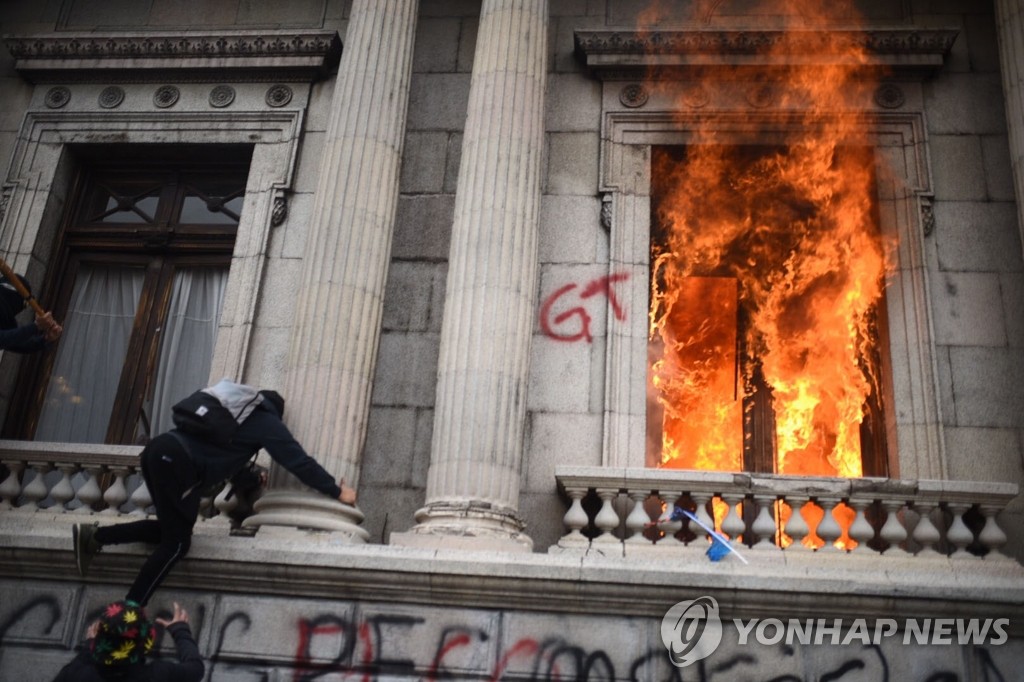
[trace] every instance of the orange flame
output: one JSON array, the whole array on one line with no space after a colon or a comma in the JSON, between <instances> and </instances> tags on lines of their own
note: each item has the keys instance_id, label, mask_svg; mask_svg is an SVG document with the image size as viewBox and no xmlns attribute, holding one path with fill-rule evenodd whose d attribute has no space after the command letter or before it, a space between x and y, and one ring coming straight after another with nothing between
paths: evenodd
<instances>
[{"instance_id":1,"label":"orange flame","mask_svg":"<svg viewBox=\"0 0 1024 682\"><path fill-rule=\"evenodd\" d=\"M652 247L650 382L662 412L661 467L733 470L743 469L743 399L753 394L758 377L769 390L776 428L773 435L776 473L854 477L862 475L860 429L866 400L877 387L877 376L865 359L875 339L871 323L882 299L886 261L874 214L874 158L863 121L847 113L849 100L864 96L870 86L857 68L865 58L860 45L824 34L821 49L842 57L758 74L745 70L742 79L770 84L778 116L761 119L777 141L783 133L785 145L727 145L716 142L713 116L682 153L657 149L652 164L659 192L657 222L665 237ZM812 3L804 3L803 24L812 23ZM777 62L771 52L785 47L769 47L764 63Z\"/></svg>"}]
</instances>

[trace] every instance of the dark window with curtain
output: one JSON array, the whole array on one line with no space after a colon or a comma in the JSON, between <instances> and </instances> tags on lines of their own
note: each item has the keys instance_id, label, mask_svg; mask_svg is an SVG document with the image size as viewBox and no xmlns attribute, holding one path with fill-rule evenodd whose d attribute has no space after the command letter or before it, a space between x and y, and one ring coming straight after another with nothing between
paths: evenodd
<instances>
[{"instance_id":1,"label":"dark window with curtain","mask_svg":"<svg viewBox=\"0 0 1024 682\"><path fill-rule=\"evenodd\" d=\"M73 148L80 168L45 290L54 292L53 309L65 332L54 349L23 364L17 390L28 399L12 405L4 429L6 437L63 442L139 444L170 427L170 405L207 381L233 248L243 206L252 147L235 145L167 145L87 146Z\"/></svg>"}]
</instances>

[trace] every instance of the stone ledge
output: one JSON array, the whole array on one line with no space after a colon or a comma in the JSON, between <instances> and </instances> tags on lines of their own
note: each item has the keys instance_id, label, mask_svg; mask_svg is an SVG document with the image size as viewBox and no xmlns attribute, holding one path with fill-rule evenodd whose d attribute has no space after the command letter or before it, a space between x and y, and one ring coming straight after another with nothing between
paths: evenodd
<instances>
[{"instance_id":1,"label":"stone ledge","mask_svg":"<svg viewBox=\"0 0 1024 682\"><path fill-rule=\"evenodd\" d=\"M1012 636L1024 635L1024 568L1012 561L876 558L859 560L854 556L782 555L782 561L758 562L757 551L746 552L750 565L727 561L712 563L702 556L682 557L676 553L663 558L604 556L596 552L555 554L425 550L418 548L353 544L333 533L275 529L274 533L252 537L229 537L223 524L199 523L189 556L174 570L167 582L168 587L241 594L288 595L312 598L382 600L398 603L501 608L513 603L523 610L661 617L665 605L697 591L718 598L724 615L820 617L824 603L839 617L958 617L1009 617ZM73 570L69 525L94 516L5 513L0 519L0 577L82 583ZM142 546L107 547L96 559L85 583L127 587L146 553Z\"/></svg>"},{"instance_id":2,"label":"stone ledge","mask_svg":"<svg viewBox=\"0 0 1024 682\"><path fill-rule=\"evenodd\" d=\"M173 82L218 81L310 81L323 76L337 65L342 49L341 40L334 30L261 30L211 32L65 33L4 36L18 73L30 82L151 82L166 80Z\"/></svg>"},{"instance_id":3,"label":"stone ledge","mask_svg":"<svg viewBox=\"0 0 1024 682\"><path fill-rule=\"evenodd\" d=\"M596 77L605 80L677 78L686 73L712 68L769 70L800 65L823 65L844 64L906 76L924 77L941 67L959 32L954 28L914 29L890 27L848 28L837 27L824 30L808 29L715 29L638 31L618 29L574 31L576 55ZM861 52L863 59L853 56L849 48Z\"/></svg>"}]
</instances>

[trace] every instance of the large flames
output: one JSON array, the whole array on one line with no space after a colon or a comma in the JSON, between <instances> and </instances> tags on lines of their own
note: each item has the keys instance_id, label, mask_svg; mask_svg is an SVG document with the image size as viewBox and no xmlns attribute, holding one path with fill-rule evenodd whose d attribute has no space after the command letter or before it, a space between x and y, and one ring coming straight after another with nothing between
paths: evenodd
<instances>
[{"instance_id":1,"label":"large flames","mask_svg":"<svg viewBox=\"0 0 1024 682\"><path fill-rule=\"evenodd\" d=\"M655 221L662 238L653 240L650 327L651 349L650 382L662 411L660 461L663 467L736 471L744 469L743 454L753 403L770 404L775 430L770 436L776 473L854 477L862 475L860 428L867 399L878 390L877 368L870 362L876 316L883 296L885 257L874 215L874 160L862 120L842 113L871 86L856 72L862 58L857 44L825 39L820 49L842 52L815 65L776 67L768 74L749 69L729 75L735 82L760 83L774 99L773 116L760 115L764 131L753 130L742 144L722 144L716 139L713 115L683 148L656 150L652 162L658 197Z\"/></svg>"}]
</instances>

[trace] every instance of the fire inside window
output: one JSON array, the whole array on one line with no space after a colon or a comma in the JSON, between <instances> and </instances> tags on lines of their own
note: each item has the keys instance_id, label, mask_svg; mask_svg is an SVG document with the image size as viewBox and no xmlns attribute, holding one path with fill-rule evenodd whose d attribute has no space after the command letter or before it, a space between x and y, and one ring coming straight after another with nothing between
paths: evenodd
<instances>
[{"instance_id":1,"label":"fire inside window","mask_svg":"<svg viewBox=\"0 0 1024 682\"><path fill-rule=\"evenodd\" d=\"M671 468L848 477L888 475L884 405L886 401L885 248L878 229L873 153L869 147L800 145L706 145L652 149L652 224L647 457L650 466Z\"/></svg>"}]
</instances>

